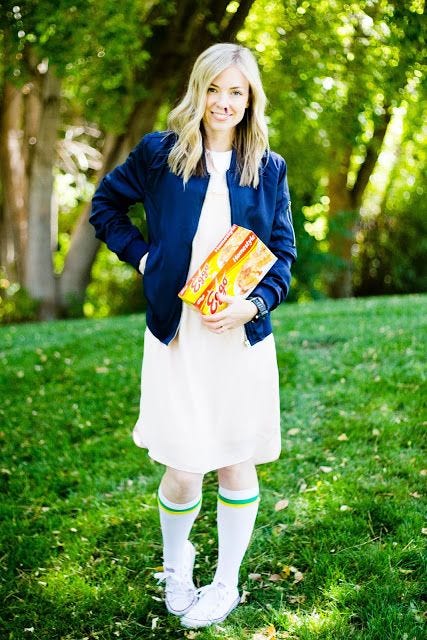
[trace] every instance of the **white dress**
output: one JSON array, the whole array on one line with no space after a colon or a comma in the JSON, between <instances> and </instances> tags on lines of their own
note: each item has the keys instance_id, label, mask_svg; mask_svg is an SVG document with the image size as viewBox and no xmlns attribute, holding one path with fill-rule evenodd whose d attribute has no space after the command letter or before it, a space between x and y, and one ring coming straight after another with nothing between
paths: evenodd
<instances>
[{"instance_id":1,"label":"white dress","mask_svg":"<svg viewBox=\"0 0 427 640\"><path fill-rule=\"evenodd\" d=\"M245 337L244 326L215 335L202 325L199 313L184 302L178 333L168 346L159 341L147 328L145 332L141 382L140 414L133 431L133 438L136 445L147 449L151 458L165 465L188 472L203 473L250 459L256 464L272 461L280 455L281 444L278 372L273 334L251 347ZM210 179L197 230L192 245L192 255L188 275L192 275L200 264L231 226L229 197L225 174L231 159L231 152L209 152L207 156Z\"/></svg>"}]
</instances>

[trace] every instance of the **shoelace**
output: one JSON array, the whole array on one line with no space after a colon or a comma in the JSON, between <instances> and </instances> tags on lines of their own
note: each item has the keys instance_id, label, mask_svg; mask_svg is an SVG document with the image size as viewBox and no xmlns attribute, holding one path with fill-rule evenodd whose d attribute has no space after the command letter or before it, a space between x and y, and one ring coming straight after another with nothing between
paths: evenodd
<instances>
[{"instance_id":1,"label":"shoelace","mask_svg":"<svg viewBox=\"0 0 427 640\"><path fill-rule=\"evenodd\" d=\"M188 578L185 578L178 574L168 571L162 571L154 574L155 579L157 579L159 584L166 581L166 590L168 591L172 589L176 591L180 591L184 593L188 592L193 591L193 587L189 582Z\"/></svg>"},{"instance_id":2,"label":"shoelace","mask_svg":"<svg viewBox=\"0 0 427 640\"><path fill-rule=\"evenodd\" d=\"M225 586L220 583L215 584L211 584L201 587L196 590L196 595L199 600L200 596L208 592L216 591L219 595L219 599L218 604L225 598L229 591L229 589Z\"/></svg>"}]
</instances>

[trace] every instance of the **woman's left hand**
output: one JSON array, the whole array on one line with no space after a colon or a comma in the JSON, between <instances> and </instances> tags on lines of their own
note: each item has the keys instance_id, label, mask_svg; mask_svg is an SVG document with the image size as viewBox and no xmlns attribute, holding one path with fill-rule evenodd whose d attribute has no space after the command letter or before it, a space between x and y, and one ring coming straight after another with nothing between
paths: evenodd
<instances>
[{"instance_id":1,"label":"woman's left hand","mask_svg":"<svg viewBox=\"0 0 427 640\"><path fill-rule=\"evenodd\" d=\"M251 320L257 314L257 308L254 303L240 296L229 296L217 293L218 299L221 303L227 303L228 307L212 315L202 315L202 322L208 329L214 333L222 333L230 329L233 329L243 325Z\"/></svg>"}]
</instances>

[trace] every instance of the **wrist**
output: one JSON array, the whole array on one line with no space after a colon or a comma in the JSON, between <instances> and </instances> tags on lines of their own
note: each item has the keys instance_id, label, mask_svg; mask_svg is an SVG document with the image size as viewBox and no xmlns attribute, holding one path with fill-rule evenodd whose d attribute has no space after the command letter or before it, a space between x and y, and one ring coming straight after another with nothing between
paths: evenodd
<instances>
[{"instance_id":1,"label":"wrist","mask_svg":"<svg viewBox=\"0 0 427 640\"><path fill-rule=\"evenodd\" d=\"M248 298L249 301L253 303L257 310L254 316L251 321L256 322L265 318L268 314L268 309L263 299L259 296L253 296Z\"/></svg>"}]
</instances>

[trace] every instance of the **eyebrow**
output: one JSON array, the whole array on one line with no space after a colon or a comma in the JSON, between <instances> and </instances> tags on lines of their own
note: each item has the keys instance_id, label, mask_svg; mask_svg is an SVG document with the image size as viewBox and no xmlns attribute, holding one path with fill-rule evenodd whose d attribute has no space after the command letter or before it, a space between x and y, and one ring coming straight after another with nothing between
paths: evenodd
<instances>
[{"instance_id":1,"label":"eyebrow","mask_svg":"<svg viewBox=\"0 0 427 640\"><path fill-rule=\"evenodd\" d=\"M240 86L237 86L233 87L229 87L229 89L244 89L244 87ZM217 86L215 83L210 83L209 87L210 86L214 86L212 87L220 88L218 84Z\"/></svg>"}]
</instances>

